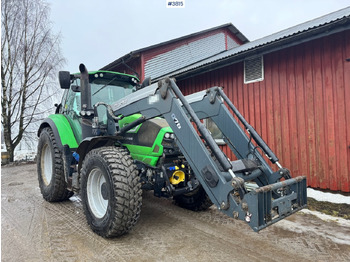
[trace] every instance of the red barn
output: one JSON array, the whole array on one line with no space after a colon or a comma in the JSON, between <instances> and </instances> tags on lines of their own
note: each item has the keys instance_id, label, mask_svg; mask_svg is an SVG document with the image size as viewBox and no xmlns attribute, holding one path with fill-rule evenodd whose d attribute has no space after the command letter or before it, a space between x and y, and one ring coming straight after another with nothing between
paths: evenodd
<instances>
[{"instance_id":1,"label":"red barn","mask_svg":"<svg viewBox=\"0 0 350 262\"><path fill-rule=\"evenodd\" d=\"M294 176L303 175L308 176L308 185L312 187L337 191L350 192L350 104L346 102L350 100L350 7L251 42L231 24L221 26L134 51L116 60L102 69L138 74L142 80L149 75L154 81L167 76L176 77L178 85L185 95L214 86L223 86L226 93L250 124L256 128L263 138L280 159L280 163L289 168ZM234 158L224 144L223 149L232 160ZM207 128L211 128L209 120Z\"/></svg>"}]
</instances>

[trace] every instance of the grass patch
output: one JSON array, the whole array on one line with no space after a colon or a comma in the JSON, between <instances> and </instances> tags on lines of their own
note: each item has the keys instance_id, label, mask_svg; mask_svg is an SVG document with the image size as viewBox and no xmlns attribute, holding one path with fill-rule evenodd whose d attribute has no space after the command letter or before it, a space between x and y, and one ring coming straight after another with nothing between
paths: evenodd
<instances>
[{"instance_id":1,"label":"grass patch","mask_svg":"<svg viewBox=\"0 0 350 262\"><path fill-rule=\"evenodd\" d=\"M308 204L308 209L315 211L318 211L332 216L339 217L349 220L350 220L350 205L346 204L339 204L322 201L316 201L316 200L312 198L307 198Z\"/></svg>"}]
</instances>

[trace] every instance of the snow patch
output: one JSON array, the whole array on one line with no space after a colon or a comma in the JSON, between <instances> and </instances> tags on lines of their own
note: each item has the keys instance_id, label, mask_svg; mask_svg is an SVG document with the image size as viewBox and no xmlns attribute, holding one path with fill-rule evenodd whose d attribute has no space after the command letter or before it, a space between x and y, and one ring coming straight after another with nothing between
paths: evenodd
<instances>
[{"instance_id":1,"label":"snow patch","mask_svg":"<svg viewBox=\"0 0 350 262\"><path fill-rule=\"evenodd\" d=\"M345 196L340 194L334 193L328 193L316 190L311 188L307 188L307 196L314 199L318 201L325 201L338 204L346 204L350 205L350 196Z\"/></svg>"},{"instance_id":2,"label":"snow patch","mask_svg":"<svg viewBox=\"0 0 350 262\"><path fill-rule=\"evenodd\" d=\"M74 195L68 199L70 200L70 201L79 203L83 201L81 199L80 196Z\"/></svg>"},{"instance_id":3,"label":"snow patch","mask_svg":"<svg viewBox=\"0 0 350 262\"><path fill-rule=\"evenodd\" d=\"M14 157L14 161L34 161L36 156L36 152L35 152L28 150L21 150L19 151L15 151Z\"/></svg>"},{"instance_id":4,"label":"snow patch","mask_svg":"<svg viewBox=\"0 0 350 262\"><path fill-rule=\"evenodd\" d=\"M310 233L315 234L321 237L330 239L334 242L338 244L349 245L350 243L350 237L349 233L350 227L350 221L345 219L333 217L322 213L317 211L312 211L305 209L298 212L306 214L310 214L314 215L324 221L331 221L335 222L339 225L341 230L335 230L335 228L331 226L327 225L327 223L323 224L318 224L308 223L304 225L299 221L291 221L286 219L282 220L275 224L275 226L280 228L300 234L306 234Z\"/></svg>"},{"instance_id":5,"label":"snow patch","mask_svg":"<svg viewBox=\"0 0 350 262\"><path fill-rule=\"evenodd\" d=\"M349 227L350 230L350 220L345 219L340 217L336 217L322 213L323 212L308 210L310 209L303 209L299 211L300 213L309 214L313 215L321 219L322 220L326 221L330 221L335 222L341 225L341 226L348 227Z\"/></svg>"}]
</instances>

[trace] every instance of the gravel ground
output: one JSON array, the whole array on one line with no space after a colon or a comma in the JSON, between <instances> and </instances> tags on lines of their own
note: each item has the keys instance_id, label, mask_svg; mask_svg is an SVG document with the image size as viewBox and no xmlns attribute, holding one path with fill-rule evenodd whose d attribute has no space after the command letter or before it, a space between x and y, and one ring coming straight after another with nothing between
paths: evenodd
<instances>
[{"instance_id":1,"label":"gravel ground","mask_svg":"<svg viewBox=\"0 0 350 262\"><path fill-rule=\"evenodd\" d=\"M41 196L36 175L36 165L31 164L2 168L1 179L1 251L2 261L192 261L346 261L350 261L350 224L349 220L327 216L316 216L314 211L299 212L258 233L253 232L244 222L234 220L219 213L214 206L205 212L192 212L173 205L171 200L155 198L151 192L145 192L140 221L130 233L122 237L113 239L103 239L92 232L86 223L79 197L73 197L68 201L54 204L45 202Z\"/></svg>"}]
</instances>

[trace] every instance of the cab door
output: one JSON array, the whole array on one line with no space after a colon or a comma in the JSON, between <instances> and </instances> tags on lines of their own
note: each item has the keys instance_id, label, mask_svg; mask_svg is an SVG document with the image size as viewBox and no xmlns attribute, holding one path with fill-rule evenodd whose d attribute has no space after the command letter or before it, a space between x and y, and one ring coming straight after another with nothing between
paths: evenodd
<instances>
[{"instance_id":1,"label":"cab door","mask_svg":"<svg viewBox=\"0 0 350 262\"><path fill-rule=\"evenodd\" d=\"M81 126L82 118L80 114L81 106L81 96L79 91L75 92L71 89L74 84L75 86L79 85L79 79L76 79L71 86L68 91L65 102L63 108L63 114L65 115L69 122L72 128L73 132L78 144L80 144L80 143L82 139L82 133Z\"/></svg>"}]
</instances>

